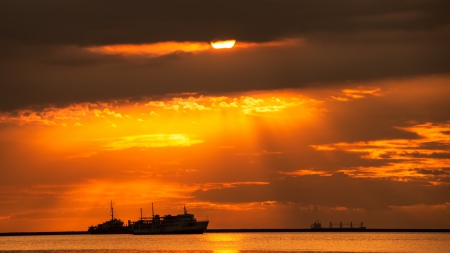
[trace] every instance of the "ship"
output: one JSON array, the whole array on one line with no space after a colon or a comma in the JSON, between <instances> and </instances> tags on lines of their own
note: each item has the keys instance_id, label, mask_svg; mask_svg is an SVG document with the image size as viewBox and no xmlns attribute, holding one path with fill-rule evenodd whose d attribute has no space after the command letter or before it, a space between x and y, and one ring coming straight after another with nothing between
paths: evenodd
<instances>
[{"instance_id":1,"label":"ship","mask_svg":"<svg viewBox=\"0 0 450 253\"><path fill-rule=\"evenodd\" d=\"M344 224L341 222L337 224L335 223L330 222L329 225L330 226L323 227L320 221L318 219L316 223L315 221L311 226L310 225L311 229L319 229L332 230L337 229L348 230L352 230L356 229L357 230L361 230L366 229L362 222L358 224L353 224L353 222L351 222L348 224Z\"/></svg>"},{"instance_id":2,"label":"ship","mask_svg":"<svg viewBox=\"0 0 450 253\"><path fill-rule=\"evenodd\" d=\"M131 234L132 232L129 228L129 226L124 225L123 221L114 217L114 210L113 205L111 200L110 206L111 218L110 220L96 226L93 226L93 225L89 227L87 232L91 234Z\"/></svg>"},{"instance_id":3,"label":"ship","mask_svg":"<svg viewBox=\"0 0 450 253\"><path fill-rule=\"evenodd\" d=\"M130 229L134 235L164 234L202 234L206 230L210 220L197 220L193 214L189 214L185 206L184 209L184 213L173 216L169 214L164 216L154 215L153 208L153 202L152 204L152 217L146 218L142 216L142 208L141 211L141 216L139 220L134 222L130 222Z\"/></svg>"}]
</instances>

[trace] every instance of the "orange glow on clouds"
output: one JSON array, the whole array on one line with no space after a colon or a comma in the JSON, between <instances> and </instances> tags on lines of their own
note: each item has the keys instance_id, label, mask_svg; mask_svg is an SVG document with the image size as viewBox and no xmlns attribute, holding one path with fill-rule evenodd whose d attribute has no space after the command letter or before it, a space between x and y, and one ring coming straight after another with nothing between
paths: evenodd
<instances>
[{"instance_id":1,"label":"orange glow on clouds","mask_svg":"<svg viewBox=\"0 0 450 253\"><path fill-rule=\"evenodd\" d=\"M332 174L328 172L321 171L312 169L300 169L302 170L298 170L291 172L289 172L279 171L279 174L293 176L297 176L312 175L329 176L333 175Z\"/></svg>"},{"instance_id":2,"label":"orange glow on clouds","mask_svg":"<svg viewBox=\"0 0 450 253\"><path fill-rule=\"evenodd\" d=\"M157 56L164 55L177 52L195 52L202 51L210 49L209 44L200 42L161 42L163 43L146 44L136 45L132 44L110 45L97 47L93 47L87 48L89 51L97 53L110 54L139 55L144 55Z\"/></svg>"},{"instance_id":3,"label":"orange glow on clouds","mask_svg":"<svg viewBox=\"0 0 450 253\"><path fill-rule=\"evenodd\" d=\"M368 95L370 95L379 96L380 94L381 89L379 88L366 89L364 88L361 88L357 89L345 89L341 91L346 95L346 96L354 99L358 99L366 97Z\"/></svg>"},{"instance_id":4,"label":"orange glow on clouds","mask_svg":"<svg viewBox=\"0 0 450 253\"><path fill-rule=\"evenodd\" d=\"M117 150L135 147L142 147L146 148L155 147L169 147L180 146L178 147L189 146L203 142L202 140L193 140L188 136L181 134L145 134L147 135L125 136L120 138L114 139L107 139L103 141L108 142L102 146L109 150Z\"/></svg>"},{"instance_id":5,"label":"orange glow on clouds","mask_svg":"<svg viewBox=\"0 0 450 253\"><path fill-rule=\"evenodd\" d=\"M342 169L341 171L347 174L362 177L398 177L402 178L413 177L425 177L426 175L415 173L417 172L411 169L418 168L426 168L429 170L439 170L447 167L450 162L450 155L450 150L435 149L436 147L426 145L430 143L442 144L446 145L450 144L450 137L446 133L450 132L450 124L438 124L427 123L406 127L398 128L406 131L418 134L422 138L409 140L403 139L379 140L374 141L349 143L345 142L321 145L311 145L314 149L322 151L339 150L350 152L360 153L362 158L369 159L388 159L403 161L400 163L393 163L392 165L380 167L362 167L350 169ZM433 159L433 155L438 156Z\"/></svg>"},{"instance_id":6,"label":"orange glow on clouds","mask_svg":"<svg viewBox=\"0 0 450 253\"><path fill-rule=\"evenodd\" d=\"M26 145L35 145L42 152L56 153L65 160L98 159L116 152L115 159L128 157L130 150L145 150L178 148L182 149L208 147L223 149L230 146L230 150L248 146L255 150L250 153L265 155L282 153L275 150L263 151L257 149L254 117L258 117L265 121L267 125L274 129L289 122L313 120L322 103L292 92L272 92L256 95L242 94L234 96L183 96L157 100L144 99L140 101L120 101L74 104L64 108L49 107L41 110L22 110L11 113L0 113L0 123L15 124L35 130L28 132L34 136L28 139ZM183 159L171 158L160 164L176 166L184 166ZM132 169L143 176L165 174L155 171L158 166L152 168L153 172L146 172L147 169ZM210 157L204 152L203 154L205 161L211 161L215 157ZM188 166L189 170L197 170ZM294 110L296 116L291 116ZM170 171L166 173L179 173Z\"/></svg>"},{"instance_id":7,"label":"orange glow on clouds","mask_svg":"<svg viewBox=\"0 0 450 253\"><path fill-rule=\"evenodd\" d=\"M141 101L131 105L129 101L115 101L108 103L101 102L95 103L86 103L74 104L64 108L49 107L40 111L36 111L27 109L18 111L13 113L0 113L0 123L31 124L48 125L75 126L79 127L94 123L101 119L101 122L106 123L112 126L119 127L121 121L136 121L145 124L150 119L155 120L156 118L169 112L189 112L202 111L206 112L211 111L236 111L242 114L263 115L270 113L280 113L287 109L298 107L305 110L301 116L313 115L313 110L320 106L321 102L313 99L307 98L297 94L276 94L265 94L254 96L243 95L235 97L220 96L176 97L166 100L159 100ZM139 113L135 116L131 115L141 111L146 111L146 113Z\"/></svg>"},{"instance_id":8,"label":"orange glow on clouds","mask_svg":"<svg viewBox=\"0 0 450 253\"><path fill-rule=\"evenodd\" d=\"M172 42L174 41L146 44L125 44L111 45L88 47L87 50L93 53L108 54L115 54L135 56L147 56L154 57L181 52L192 53L215 49L239 48L243 49L247 48L262 47L298 46L303 44L305 40L297 39L286 39L286 40L258 43L236 42L235 40L217 41L211 41L210 43L202 42Z\"/></svg>"}]
</instances>

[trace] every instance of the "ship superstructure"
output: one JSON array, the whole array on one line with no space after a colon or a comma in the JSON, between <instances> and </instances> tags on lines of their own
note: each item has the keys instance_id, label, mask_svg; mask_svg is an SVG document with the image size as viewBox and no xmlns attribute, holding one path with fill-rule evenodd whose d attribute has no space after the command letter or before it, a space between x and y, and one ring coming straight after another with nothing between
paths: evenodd
<instances>
[{"instance_id":1,"label":"ship superstructure","mask_svg":"<svg viewBox=\"0 0 450 253\"><path fill-rule=\"evenodd\" d=\"M195 218L193 214L188 213L186 207L184 207L184 213L173 216L169 214L164 216L154 215L153 208L153 203L152 205L152 217L148 218L142 217L142 209L141 212L141 218L137 221L130 223L130 228L133 234L137 235L146 234L202 234L206 230L209 223L209 220L200 221Z\"/></svg>"},{"instance_id":2,"label":"ship superstructure","mask_svg":"<svg viewBox=\"0 0 450 253\"><path fill-rule=\"evenodd\" d=\"M128 226L124 225L123 221L114 217L114 210L113 205L111 200L110 206L111 218L110 220L96 226L90 226L88 229L88 233L95 234L124 234L131 233L131 231Z\"/></svg>"},{"instance_id":3,"label":"ship superstructure","mask_svg":"<svg viewBox=\"0 0 450 253\"><path fill-rule=\"evenodd\" d=\"M315 221L311 226L310 225L311 229L346 229L344 230L353 229L366 229L366 228L363 223L364 222L359 223L355 223L351 222L349 224L341 223L343 222L338 223L334 223L330 222L329 225L330 226L322 226L321 222L318 219L316 223Z\"/></svg>"}]
</instances>

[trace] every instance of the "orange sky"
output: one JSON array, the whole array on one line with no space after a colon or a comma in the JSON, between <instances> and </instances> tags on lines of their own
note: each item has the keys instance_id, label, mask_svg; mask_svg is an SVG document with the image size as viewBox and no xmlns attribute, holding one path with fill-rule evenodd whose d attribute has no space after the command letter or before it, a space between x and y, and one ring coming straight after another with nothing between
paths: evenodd
<instances>
[{"instance_id":1,"label":"orange sky","mask_svg":"<svg viewBox=\"0 0 450 253\"><path fill-rule=\"evenodd\" d=\"M251 92L222 95L203 95L199 93L174 94L158 99L123 100L77 103L62 108L48 107L37 110L30 109L0 114L0 141L6 149L2 154L3 178L0 190L2 206L0 222L3 231L84 230L87 226L108 220L108 203L112 199L116 206L117 216L125 220L138 219L141 206L147 215L151 212L151 202L155 203L156 211L161 214L181 212L184 205L200 218L208 217L211 221L211 228L268 227L307 227L314 218L363 220L381 227L389 227L391 223L382 221L387 214L391 219L407 216L412 217L422 212L434 214L419 227L444 227L449 225L445 221L449 203L441 200L444 196L436 196L424 204L421 199L402 201L404 187L416 190L407 194L442 194L448 190L450 153L448 148L449 142L450 122L396 121L373 118L373 108L383 104L398 104L401 108L412 105L408 98L420 95L413 89L405 92L404 87L414 87L424 81L431 85L424 91L433 93L438 100L442 90L448 91L448 77L425 77L416 79L352 84L347 88L336 90L288 90ZM353 134L365 124L378 124L386 133L376 138L345 141L345 134ZM370 189L378 184L389 188L393 195L382 200ZM328 185L349 184L331 189L335 193L322 194ZM291 187L296 196L286 196L285 187ZM395 226L408 226L408 219L404 218ZM363 202L355 191L366 191ZM332 178L345 174L344 180L333 182ZM291 220L286 220L282 213L288 213ZM270 222L260 223L258 219L269 220L274 217ZM327 204L327 198L339 199ZM302 186L307 179L308 187Z\"/></svg>"}]
</instances>

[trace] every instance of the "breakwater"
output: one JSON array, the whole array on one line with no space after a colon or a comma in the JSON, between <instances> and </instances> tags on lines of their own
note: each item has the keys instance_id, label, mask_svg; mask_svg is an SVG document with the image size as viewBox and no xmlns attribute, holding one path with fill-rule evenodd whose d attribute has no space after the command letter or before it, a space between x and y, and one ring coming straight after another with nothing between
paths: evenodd
<instances>
[{"instance_id":1,"label":"breakwater","mask_svg":"<svg viewBox=\"0 0 450 253\"><path fill-rule=\"evenodd\" d=\"M338 233L341 232L351 232L355 233L380 232L397 232L402 233L415 232L428 233L426 232L437 233L450 233L450 229L422 229L400 228L383 228L361 229L352 229L348 228L336 229L325 228L321 229L311 229L307 228L291 229L273 228L275 229L208 229L203 233L263 233L272 232L270 233L279 232L296 232L311 233L334 232ZM51 231L49 232L6 232L0 233L0 236L29 236L52 235L67 235L88 234L88 231Z\"/></svg>"}]
</instances>

